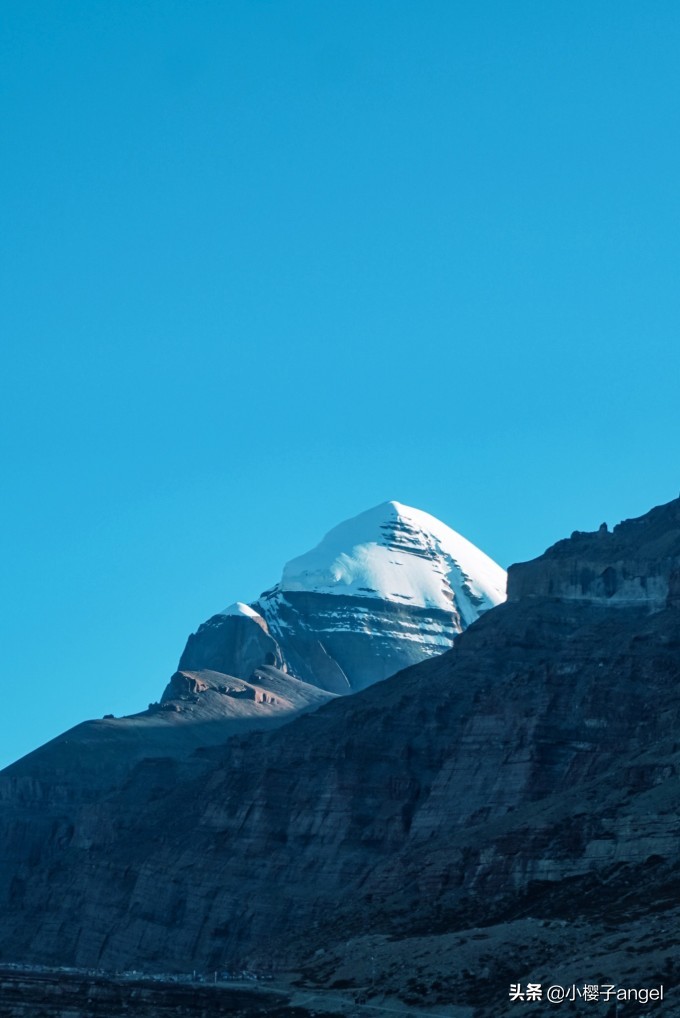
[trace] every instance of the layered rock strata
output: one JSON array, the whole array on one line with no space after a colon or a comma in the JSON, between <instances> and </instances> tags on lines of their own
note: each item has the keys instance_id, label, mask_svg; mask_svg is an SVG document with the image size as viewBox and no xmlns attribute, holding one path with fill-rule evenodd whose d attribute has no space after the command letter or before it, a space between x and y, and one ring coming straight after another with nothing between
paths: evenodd
<instances>
[{"instance_id":1,"label":"layered rock strata","mask_svg":"<svg viewBox=\"0 0 680 1018\"><path fill-rule=\"evenodd\" d=\"M378 971L360 978L415 1004L441 1003L442 986L474 1015L507 1014L508 983L573 973L575 978L657 980L672 948L679 859L677 817L680 802L680 613L673 588L678 502L624 526L631 558L615 543L611 555L589 560L634 571L641 560L663 562L655 574L669 577L665 601L654 591L648 605L608 599L544 593L542 560L517 568L513 600L485 614L458 638L452 650L348 698L338 698L278 731L238 736L188 762L159 768L140 761L127 784L68 823L59 799L21 763L3 772L0 788L4 797L0 886L0 952L6 957L118 967L212 967L306 965L309 979L335 981L371 949ZM398 984L398 957L418 943L429 982L419 982L412 954L410 985ZM583 538L561 545L562 576L570 577ZM528 939L498 958L489 944L511 944L513 930ZM449 985L452 969L461 974L457 987ZM661 548L657 559L639 549Z\"/></svg>"},{"instance_id":2,"label":"layered rock strata","mask_svg":"<svg viewBox=\"0 0 680 1018\"><path fill-rule=\"evenodd\" d=\"M339 525L327 534L316 548L285 565L281 581L250 605L238 602L206 621L189 639L180 662L180 669L214 669L243 677L266 656L270 662L309 683L338 694L353 692L386 678L405 667L441 654L452 646L454 639L484 612L505 599L506 577L504 571L471 543L430 515L397 502L387 502Z\"/></svg>"},{"instance_id":3,"label":"layered rock strata","mask_svg":"<svg viewBox=\"0 0 680 1018\"><path fill-rule=\"evenodd\" d=\"M511 566L508 573L508 600L513 601L528 597L546 596L605 603L611 605L637 604L641 610L656 610L680 595L680 498L654 509L643 517L624 521L610 531L605 523L595 532L574 532L569 539L559 541L538 558L530 562Z\"/></svg>"}]
</instances>

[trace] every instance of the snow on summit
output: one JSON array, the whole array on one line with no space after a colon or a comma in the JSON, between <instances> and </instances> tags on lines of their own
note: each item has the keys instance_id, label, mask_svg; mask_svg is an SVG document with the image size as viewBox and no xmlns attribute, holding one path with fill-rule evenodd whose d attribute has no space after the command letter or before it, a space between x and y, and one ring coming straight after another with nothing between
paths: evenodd
<instances>
[{"instance_id":1,"label":"snow on summit","mask_svg":"<svg viewBox=\"0 0 680 1018\"><path fill-rule=\"evenodd\" d=\"M253 618L262 618L251 606L239 601L237 601L226 608L219 614L222 616L241 615Z\"/></svg>"},{"instance_id":2,"label":"snow on summit","mask_svg":"<svg viewBox=\"0 0 680 1018\"><path fill-rule=\"evenodd\" d=\"M462 536L426 512L390 500L334 527L313 550L290 561L284 568L279 591L299 591L378 598L415 607L436 608L451 612L454 603L465 625L469 624L483 611L505 600L506 592L506 573L500 566Z\"/></svg>"},{"instance_id":3,"label":"snow on summit","mask_svg":"<svg viewBox=\"0 0 680 1018\"><path fill-rule=\"evenodd\" d=\"M489 609L505 599L506 574L497 564L462 536L429 514L390 500L334 527L314 549L290 561L284 568L281 581L249 604L238 601L210 618L189 639L179 667L192 675L206 669L250 682L255 672L270 668L325 691L343 696L390 677L404 668L449 650L457 636Z\"/></svg>"}]
</instances>

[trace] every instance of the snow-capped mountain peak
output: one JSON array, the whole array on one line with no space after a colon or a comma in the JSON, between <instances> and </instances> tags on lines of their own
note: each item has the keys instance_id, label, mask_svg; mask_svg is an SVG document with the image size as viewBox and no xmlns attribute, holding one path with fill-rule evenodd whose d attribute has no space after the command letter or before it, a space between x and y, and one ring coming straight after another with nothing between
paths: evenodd
<instances>
[{"instance_id":1,"label":"snow-capped mountain peak","mask_svg":"<svg viewBox=\"0 0 680 1018\"><path fill-rule=\"evenodd\" d=\"M287 563L280 582L249 605L239 601L206 621L190 639L180 662L180 670L208 669L248 679L249 674L264 663L336 694L365 688L407 666L444 652L451 647L455 638L484 612L505 599L506 574L498 565L466 539L428 513L390 500L334 527L315 548Z\"/></svg>"},{"instance_id":2,"label":"snow-capped mountain peak","mask_svg":"<svg viewBox=\"0 0 680 1018\"><path fill-rule=\"evenodd\" d=\"M458 533L427 513L395 501L387 501L340 524L331 530L313 550L290 561L284 568L279 590L377 598L421 608L437 608L448 612L456 604L465 624L469 624L480 612L504 600L506 577L504 570Z\"/></svg>"}]
</instances>

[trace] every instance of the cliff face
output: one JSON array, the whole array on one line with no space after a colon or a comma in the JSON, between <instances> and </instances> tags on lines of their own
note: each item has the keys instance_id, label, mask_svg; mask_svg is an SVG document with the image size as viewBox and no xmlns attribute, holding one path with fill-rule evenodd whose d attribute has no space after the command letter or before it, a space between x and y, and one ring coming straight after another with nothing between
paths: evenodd
<instances>
[{"instance_id":1,"label":"cliff face","mask_svg":"<svg viewBox=\"0 0 680 1018\"><path fill-rule=\"evenodd\" d=\"M670 597L677 599L680 589L680 498L654 509L643 517L623 521L610 532L604 523L596 533L574 532L570 538L560 541L546 551L544 555L529 562L511 566L508 572L508 600L513 601L526 597L547 596L612 604L638 604L642 610L655 610L665 605Z\"/></svg>"},{"instance_id":2,"label":"cliff face","mask_svg":"<svg viewBox=\"0 0 680 1018\"><path fill-rule=\"evenodd\" d=\"M179 662L179 670L201 670L206 669L247 679L257 667L266 664L286 668L278 645L271 635L263 618L253 612L245 613L239 612L214 616L201 626L198 633L190 635Z\"/></svg>"},{"instance_id":3,"label":"cliff face","mask_svg":"<svg viewBox=\"0 0 680 1018\"><path fill-rule=\"evenodd\" d=\"M390 986L399 944L412 937L429 940L430 968L439 984L455 966L455 951L436 961L443 940L457 931L480 942L466 962L505 984L503 1002L489 1013L504 1014L509 978L503 961L486 960L481 943L526 916L537 918L530 945L516 957L512 980L556 966L589 975L616 914L634 954L658 915L670 930L676 900L669 894L677 869L677 811L680 806L680 617L673 583L679 503L671 503L616 531L562 542L533 564L517 567L512 601L487 613L458 638L452 650L349 698L336 699L278 731L240 736L180 763L140 761L124 788L86 806L69 822L58 793L17 765L2 774L3 809L0 940L2 956L116 966L186 968L188 959L207 968L244 962L259 967L307 961L315 978L330 980L369 934L373 937L383 986ZM637 574L640 562L661 563L647 575L666 576L667 592L641 603L567 594L584 543L589 546L587 560ZM556 597L544 594L546 570L569 580ZM548 936L553 920L567 928L559 943ZM474 1001L475 986L460 986L457 999ZM659 933L659 951L673 937ZM327 961L312 958L320 947Z\"/></svg>"},{"instance_id":4,"label":"cliff face","mask_svg":"<svg viewBox=\"0 0 680 1018\"><path fill-rule=\"evenodd\" d=\"M281 592L277 590L262 597L257 606L262 613L254 617L215 615L189 637L178 666L184 670L213 669L237 676L248 676L253 668L267 660L307 683L336 694L349 694L390 676L408 666L438 655L450 648L462 628L458 615L450 610L401 604L382 599L309 592Z\"/></svg>"}]
</instances>

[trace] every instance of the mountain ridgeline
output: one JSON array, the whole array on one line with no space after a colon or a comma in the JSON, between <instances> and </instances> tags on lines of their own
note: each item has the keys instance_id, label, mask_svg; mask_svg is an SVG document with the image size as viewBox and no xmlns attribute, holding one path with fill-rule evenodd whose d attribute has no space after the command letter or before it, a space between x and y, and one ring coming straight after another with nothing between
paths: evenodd
<instances>
[{"instance_id":1,"label":"mountain ridgeline","mask_svg":"<svg viewBox=\"0 0 680 1018\"><path fill-rule=\"evenodd\" d=\"M83 785L79 755L52 743L1 773L0 958L136 968L301 967L310 985L351 985L419 1007L455 1004L468 1016L522 1015L522 1005L508 1002L508 983L607 982L631 986L677 983L678 877L677 815L680 808L680 499L608 531L572 535L535 560L509 569L508 600L472 619L464 613L488 594L471 565L433 542L402 586L392 583L415 530L386 538L379 560L333 554L333 543L289 565L272 596L220 618L249 618L269 640L271 675L292 677L294 640L346 625L345 607L331 597L380 604L387 587L395 605L439 611L446 602L462 631L443 654L429 653L385 682L374 682L352 653L342 658L324 645L357 695L338 696L308 673L293 679L329 700L273 731L244 731L173 757L138 756L108 793ZM229 695L200 687L201 675L225 675L200 629L187 670L179 674L197 683L176 702L197 711L202 698ZM310 624L286 615L303 609L293 594L315 596ZM404 640L420 632L413 615L400 623ZM247 644L223 641L223 653L245 655ZM431 648L434 621L424 626L423 643ZM341 594L330 593L328 577L345 586ZM666 1014L678 1014L667 995Z\"/></svg>"},{"instance_id":2,"label":"mountain ridgeline","mask_svg":"<svg viewBox=\"0 0 680 1018\"><path fill-rule=\"evenodd\" d=\"M351 694L408 666L444 652L470 623L505 598L506 572L464 538L427 513L389 501L334 528L315 549L285 565L281 582L251 605L239 602L210 618L188 640L178 666L157 703L133 716L85 721L27 756L18 767L52 784L64 780L64 794L70 801L105 792L125 780L135 762L153 759L190 759L203 747L222 744L229 736L278 727L340 695Z\"/></svg>"}]
</instances>

